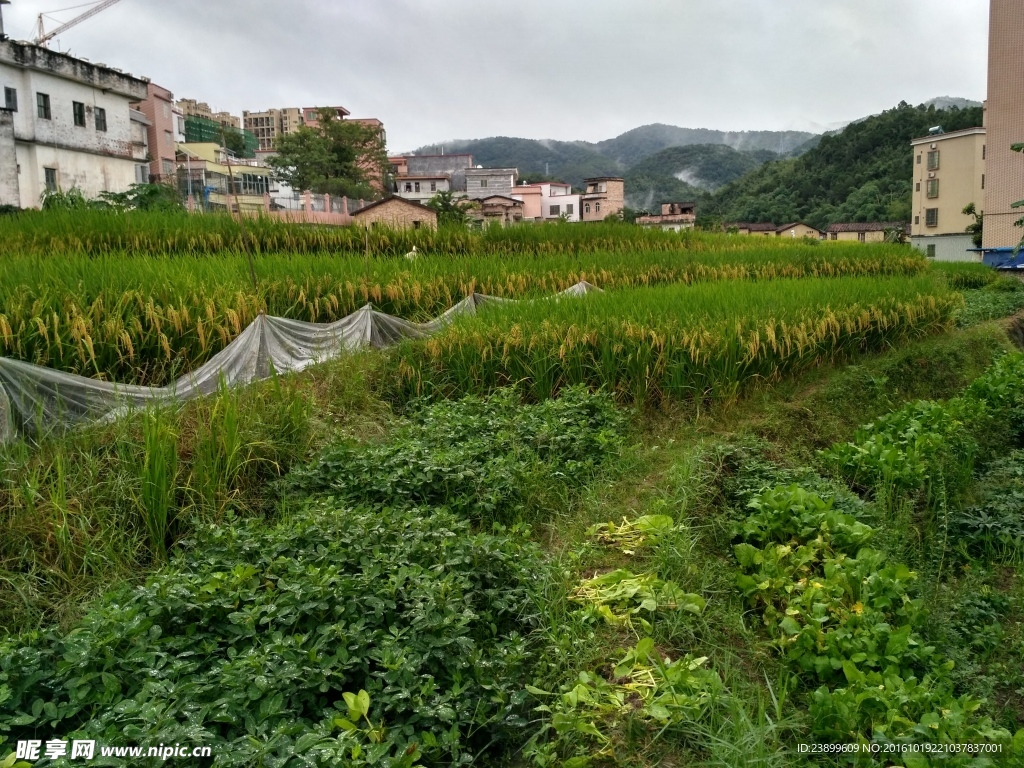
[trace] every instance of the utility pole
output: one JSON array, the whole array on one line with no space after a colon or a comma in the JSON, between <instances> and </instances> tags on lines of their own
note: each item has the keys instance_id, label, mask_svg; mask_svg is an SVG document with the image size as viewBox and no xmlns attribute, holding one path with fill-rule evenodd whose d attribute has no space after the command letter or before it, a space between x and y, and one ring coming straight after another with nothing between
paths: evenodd
<instances>
[{"instance_id":1,"label":"utility pole","mask_svg":"<svg viewBox=\"0 0 1024 768\"><path fill-rule=\"evenodd\" d=\"M241 230L243 245L247 253L251 279L253 284L254 292L258 292L258 285L254 265L252 250L249 241L243 215L238 197L237 188L235 184L231 162L231 152L226 146L225 128L222 124L221 131L222 142L228 169L230 186L228 199L229 212L230 216L231 197L233 196L235 205L238 210L238 219Z\"/></svg>"},{"instance_id":2,"label":"utility pole","mask_svg":"<svg viewBox=\"0 0 1024 768\"><path fill-rule=\"evenodd\" d=\"M8 38L4 31L3 16L2 10L2 6L10 4L10 0L0 0L0 42L7 40Z\"/></svg>"}]
</instances>

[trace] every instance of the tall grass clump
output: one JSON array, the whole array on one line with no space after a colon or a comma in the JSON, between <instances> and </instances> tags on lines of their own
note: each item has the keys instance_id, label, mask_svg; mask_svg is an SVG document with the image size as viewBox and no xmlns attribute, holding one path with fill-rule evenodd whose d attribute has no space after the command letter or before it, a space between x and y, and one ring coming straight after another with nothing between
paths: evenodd
<instances>
[{"instance_id":1,"label":"tall grass clump","mask_svg":"<svg viewBox=\"0 0 1024 768\"><path fill-rule=\"evenodd\" d=\"M172 408L148 412L69 431L42 435L36 443L17 441L0 445L0 634L73 620L87 601L115 583L130 580L172 558L178 542L209 521L244 518L271 519L277 515L279 497L272 486L315 447L337 438L337 431L378 436L387 420L387 409L372 393L372 379L380 363L370 355L350 355L338 363L321 366L300 377L273 379L239 390L225 391Z\"/></svg>"},{"instance_id":2,"label":"tall grass clump","mask_svg":"<svg viewBox=\"0 0 1024 768\"><path fill-rule=\"evenodd\" d=\"M1001 279L1000 275L992 268L978 262L931 262L930 270L943 279L950 288L957 290L967 290L983 288Z\"/></svg>"},{"instance_id":3,"label":"tall grass clump","mask_svg":"<svg viewBox=\"0 0 1024 768\"><path fill-rule=\"evenodd\" d=\"M477 317L462 319L434 338L403 344L392 358L400 388L406 394L479 392L510 385L521 385L534 398L548 398L567 385L582 384L594 388L607 387L625 401L652 404L667 398L733 397L747 381L765 380L860 351L881 348L948 328L961 298L926 278L849 278L661 287L588 296L580 300L540 301L489 308Z\"/></svg>"},{"instance_id":4,"label":"tall grass clump","mask_svg":"<svg viewBox=\"0 0 1024 768\"><path fill-rule=\"evenodd\" d=\"M141 508L152 554L157 561L166 561L169 526L175 505L178 458L177 437L166 415L156 410L145 415L143 423L144 456L141 471Z\"/></svg>"}]
</instances>

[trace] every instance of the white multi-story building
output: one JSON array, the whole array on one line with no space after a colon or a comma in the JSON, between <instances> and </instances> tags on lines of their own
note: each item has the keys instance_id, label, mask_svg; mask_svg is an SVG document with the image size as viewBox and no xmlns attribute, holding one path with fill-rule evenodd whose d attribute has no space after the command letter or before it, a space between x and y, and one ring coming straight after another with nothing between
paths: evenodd
<instances>
[{"instance_id":1,"label":"white multi-story building","mask_svg":"<svg viewBox=\"0 0 1024 768\"><path fill-rule=\"evenodd\" d=\"M545 183L537 184L541 189L541 196L542 216L543 220L555 220L563 218L572 222L580 222L580 195L572 193L571 185L563 183Z\"/></svg>"},{"instance_id":2,"label":"white multi-story building","mask_svg":"<svg viewBox=\"0 0 1024 768\"><path fill-rule=\"evenodd\" d=\"M0 205L13 205L23 208L38 207L43 191L78 189L89 199L103 192L124 192L140 178L137 168L148 163L147 150L142 138L146 127L136 114L134 120L129 105L146 98L148 81L114 69L26 43L0 39L0 87L4 92L0 105Z\"/></svg>"},{"instance_id":3,"label":"white multi-story building","mask_svg":"<svg viewBox=\"0 0 1024 768\"><path fill-rule=\"evenodd\" d=\"M439 193L452 191L451 180L447 174L428 174L424 175L409 175L396 178L395 183L395 194L400 197L425 204L431 200Z\"/></svg>"},{"instance_id":4,"label":"white multi-story building","mask_svg":"<svg viewBox=\"0 0 1024 768\"><path fill-rule=\"evenodd\" d=\"M580 194L573 194L571 185L560 182L543 182L532 184L523 184L515 187L511 196L523 203L523 219L530 221L549 221L562 219L573 222L580 222Z\"/></svg>"}]
</instances>

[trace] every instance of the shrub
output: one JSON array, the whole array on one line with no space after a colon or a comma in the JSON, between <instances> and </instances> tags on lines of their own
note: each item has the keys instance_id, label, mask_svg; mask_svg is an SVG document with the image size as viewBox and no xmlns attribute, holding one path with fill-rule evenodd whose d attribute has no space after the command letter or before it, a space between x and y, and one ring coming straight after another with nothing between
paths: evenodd
<instances>
[{"instance_id":1,"label":"shrub","mask_svg":"<svg viewBox=\"0 0 1024 768\"><path fill-rule=\"evenodd\" d=\"M346 503L381 507L444 506L461 515L478 520L509 520L525 514L531 494L546 494L555 486L577 485L585 481L605 458L618 449L624 419L608 395L571 387L559 399L525 407L513 390L500 391L490 398L468 397L455 402L419 403L412 407L410 424L395 435L392 441L380 445L342 444L326 449L315 463L291 472L285 487L298 494L327 493Z\"/></svg>"},{"instance_id":2,"label":"shrub","mask_svg":"<svg viewBox=\"0 0 1024 768\"><path fill-rule=\"evenodd\" d=\"M530 668L528 636L535 623L530 587L544 563L522 529L472 534L469 523L446 511L346 509L334 502L316 505L269 530L254 521L201 530L188 556L180 556L137 589L123 589L94 605L77 628L65 636L53 632L12 638L0 645L0 729L15 739L30 737L40 729L115 743L200 743L214 747L215 765L387 765L417 744L427 764L468 765L482 751L499 748L523 727L521 682ZM381 745L338 723L349 718L344 693L368 691Z\"/></svg>"},{"instance_id":3,"label":"shrub","mask_svg":"<svg viewBox=\"0 0 1024 768\"><path fill-rule=\"evenodd\" d=\"M950 513L950 527L952 537L964 556L1017 562L1024 549L1024 451L1018 450L996 461L978 482L980 497L977 503Z\"/></svg>"},{"instance_id":4,"label":"shrub","mask_svg":"<svg viewBox=\"0 0 1024 768\"><path fill-rule=\"evenodd\" d=\"M1024 355L1012 354L1001 358L988 371L969 386L962 396L943 403L924 401L909 404L857 430L853 441L837 445L822 453L823 460L852 483L864 489L883 489L901 495L923 494L927 507L942 508L963 494L970 482L976 457L985 461L1019 442L1024 434Z\"/></svg>"},{"instance_id":5,"label":"shrub","mask_svg":"<svg viewBox=\"0 0 1024 768\"><path fill-rule=\"evenodd\" d=\"M874 529L832 509L831 502L796 486L768 490L753 497L749 506L756 511L742 528L743 541L734 550L742 571L737 583L751 603L763 608L763 620L790 666L803 676L812 675L822 683L810 698L813 737L823 742L994 743L1013 749L1010 733L976 714L983 703L968 696L955 697L950 676L952 665L924 641L921 631L925 618L921 604L914 594L915 574L900 563L889 563L885 554L865 547ZM898 756L905 766L927 765L912 754ZM949 764L968 764L972 756L952 756Z\"/></svg>"}]
</instances>

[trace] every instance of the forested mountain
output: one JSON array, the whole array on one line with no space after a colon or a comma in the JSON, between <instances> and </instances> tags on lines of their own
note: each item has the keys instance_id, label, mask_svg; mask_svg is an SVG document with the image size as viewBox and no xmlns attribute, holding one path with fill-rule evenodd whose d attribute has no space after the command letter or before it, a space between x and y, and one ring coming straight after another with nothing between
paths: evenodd
<instances>
[{"instance_id":1,"label":"forested mountain","mask_svg":"<svg viewBox=\"0 0 1024 768\"><path fill-rule=\"evenodd\" d=\"M879 115L852 124L836 134L823 136L817 145L798 158L770 162L714 193L701 197L699 213L703 219L779 223L800 220L820 228L837 221L906 221L910 220L913 158L909 143L911 139L925 135L932 126L940 125L948 132L982 125L982 111L980 107L940 110L933 105L914 107L904 103Z\"/></svg>"},{"instance_id":2,"label":"forested mountain","mask_svg":"<svg viewBox=\"0 0 1024 768\"><path fill-rule=\"evenodd\" d=\"M488 167L518 167L521 176L546 176L580 186L586 177L621 174L623 169L614 161L597 152L593 145L582 142L543 141L508 137L495 137L485 139L444 143L443 148L445 153L472 153L474 163ZM417 150L416 154L431 154L438 152L438 147L428 146Z\"/></svg>"},{"instance_id":3,"label":"forested mountain","mask_svg":"<svg viewBox=\"0 0 1024 768\"><path fill-rule=\"evenodd\" d=\"M644 159L626 171L625 176L628 205L633 208L653 210L663 202L695 201L705 193L714 191L754 170L767 162L779 159L779 155L767 150L743 152L721 144L698 145L671 147Z\"/></svg>"},{"instance_id":4,"label":"forested mountain","mask_svg":"<svg viewBox=\"0 0 1024 768\"><path fill-rule=\"evenodd\" d=\"M656 124L639 127L612 139L596 143L499 137L448 142L419 148L416 153L469 152L476 163L488 167L518 167L522 178L563 180L579 188L586 177L618 174L626 178L627 205L652 210L664 202L697 200L702 219L786 222L800 219L819 227L835 221L909 220L912 161L909 142L940 123L947 132L981 124L981 108L966 99L942 96L916 108L904 103L881 114L855 121L842 129L819 136L797 131L761 131L729 132Z\"/></svg>"},{"instance_id":5,"label":"forested mountain","mask_svg":"<svg viewBox=\"0 0 1024 768\"><path fill-rule=\"evenodd\" d=\"M740 151L768 150L777 154L789 154L815 136L811 133L795 131L753 131L731 132L706 129L692 129L660 124L652 124L633 129L613 139L600 142L594 146L603 154L614 159L627 168L666 148L693 145L724 145Z\"/></svg>"},{"instance_id":6,"label":"forested mountain","mask_svg":"<svg viewBox=\"0 0 1024 768\"><path fill-rule=\"evenodd\" d=\"M543 176L581 186L584 178L605 175L622 175L635 165L668 148L696 145L716 145L737 150L761 151L761 162L770 155L763 154L764 149L788 155L814 136L810 133L787 131L759 131L729 132L705 129L692 129L656 124L633 129L615 138L597 143L526 139L507 137L452 141L418 148L417 154L449 153L460 152L471 153L475 163L489 167L517 167L522 176ZM642 200L651 196L652 188L635 188L631 191ZM712 157L721 158L728 164L736 163L735 153L724 152ZM711 171L705 163L703 179L721 176L722 172ZM731 178L729 171L722 171Z\"/></svg>"}]
</instances>

